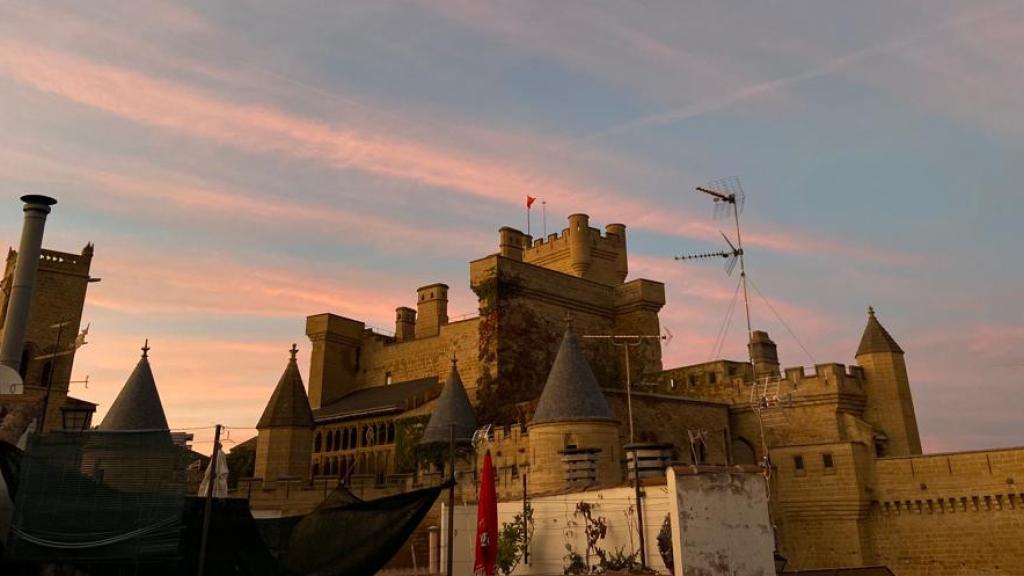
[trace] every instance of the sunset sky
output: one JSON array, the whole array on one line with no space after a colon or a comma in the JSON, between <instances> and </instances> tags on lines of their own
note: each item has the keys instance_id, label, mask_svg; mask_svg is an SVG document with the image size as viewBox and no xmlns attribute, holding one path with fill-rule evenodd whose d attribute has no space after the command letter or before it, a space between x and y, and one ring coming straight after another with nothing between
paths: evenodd
<instances>
[{"instance_id":1,"label":"sunset sky","mask_svg":"<svg viewBox=\"0 0 1024 576\"><path fill-rule=\"evenodd\" d=\"M754 292L754 323L778 341L784 366L852 361L869 303L905 350L925 451L1024 445L1024 331L1022 231L1024 164L1024 3L1012 2L719 2L581 2L236 2L163 3L149 0L32 3L0 0L0 242L16 245L21 223L19 195L38 192L59 198L46 230L46 248L77 252L90 240L97 248L84 320L91 323L90 343L78 354L73 395L100 403L97 424L135 364L145 337L168 418L175 429L229 425L233 442L248 437L286 363L291 342L298 342L307 374L306 315L330 311L391 330L395 306L414 304L415 287L437 281L452 286L451 316L474 313L477 305L468 287L468 261L496 251L499 226L525 227L524 196L545 198L549 231L560 231L568 214L586 211L597 228L616 221L627 224L631 276L665 281L668 302L661 320L676 336L666 351L666 366L707 361L737 284L717 262L678 263L673 255L723 247L709 202L693 188L717 177L739 175L748 194L744 223L750 275L808 349L807 355ZM736 314L722 354L745 358L743 320ZM200 429L195 447L208 452L211 430Z\"/></svg>"}]
</instances>

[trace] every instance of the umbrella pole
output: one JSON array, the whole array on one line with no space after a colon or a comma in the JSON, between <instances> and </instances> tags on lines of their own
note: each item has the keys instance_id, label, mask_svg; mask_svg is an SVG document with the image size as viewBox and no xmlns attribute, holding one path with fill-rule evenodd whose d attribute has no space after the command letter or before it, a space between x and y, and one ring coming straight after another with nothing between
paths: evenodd
<instances>
[{"instance_id":1,"label":"umbrella pole","mask_svg":"<svg viewBox=\"0 0 1024 576\"><path fill-rule=\"evenodd\" d=\"M455 494L455 423L450 426L449 457L449 477L450 483L448 495L447 539L446 576L453 576L454 536L454 516Z\"/></svg>"},{"instance_id":2,"label":"umbrella pole","mask_svg":"<svg viewBox=\"0 0 1024 576\"><path fill-rule=\"evenodd\" d=\"M216 424L213 449L210 466L210 477L207 488L204 511L199 554L199 564L197 574L199 576L203 576L205 568L207 544L212 508L212 502L215 484L218 472L217 467L217 456L220 449L220 444L221 424Z\"/></svg>"}]
</instances>

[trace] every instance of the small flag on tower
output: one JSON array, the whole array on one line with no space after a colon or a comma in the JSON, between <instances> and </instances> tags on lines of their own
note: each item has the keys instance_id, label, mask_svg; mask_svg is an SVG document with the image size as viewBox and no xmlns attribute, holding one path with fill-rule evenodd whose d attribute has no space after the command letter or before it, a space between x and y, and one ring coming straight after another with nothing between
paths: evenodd
<instances>
[{"instance_id":1,"label":"small flag on tower","mask_svg":"<svg viewBox=\"0 0 1024 576\"><path fill-rule=\"evenodd\" d=\"M530 208L537 198L527 195L526 200L526 204L527 208Z\"/></svg>"}]
</instances>

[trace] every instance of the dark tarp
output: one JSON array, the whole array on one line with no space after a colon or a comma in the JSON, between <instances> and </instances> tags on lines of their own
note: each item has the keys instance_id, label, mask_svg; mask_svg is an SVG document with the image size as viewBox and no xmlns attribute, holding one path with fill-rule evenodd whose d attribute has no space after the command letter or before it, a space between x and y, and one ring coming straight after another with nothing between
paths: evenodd
<instances>
[{"instance_id":1,"label":"dark tarp","mask_svg":"<svg viewBox=\"0 0 1024 576\"><path fill-rule=\"evenodd\" d=\"M447 484L368 501L348 502L343 498L333 504L329 499L299 522L292 531L287 560L287 567L291 573L309 576L371 576L383 567L400 549L433 505L437 497Z\"/></svg>"},{"instance_id":2,"label":"dark tarp","mask_svg":"<svg viewBox=\"0 0 1024 576\"><path fill-rule=\"evenodd\" d=\"M243 499L213 499L212 504L205 567L205 574L213 576L225 575L252 576L283 576L285 572L271 555L249 510L248 501ZM206 498L190 497L185 502L184 529L181 539L181 565L179 573L183 575L195 574L197 568Z\"/></svg>"}]
</instances>

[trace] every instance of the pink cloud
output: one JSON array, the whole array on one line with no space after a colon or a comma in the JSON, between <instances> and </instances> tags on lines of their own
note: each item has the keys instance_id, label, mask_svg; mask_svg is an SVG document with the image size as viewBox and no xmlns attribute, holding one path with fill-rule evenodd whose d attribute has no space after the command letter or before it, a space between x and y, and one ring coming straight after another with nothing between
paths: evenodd
<instances>
[{"instance_id":1,"label":"pink cloud","mask_svg":"<svg viewBox=\"0 0 1024 576\"><path fill-rule=\"evenodd\" d=\"M118 172L97 169L76 164L74 159L57 161L0 147L0 175L36 181L55 180L90 184L96 189L81 197L82 201L103 212L122 212L136 218L141 214L148 214L152 217L165 217L170 209L191 220L214 219L218 221L243 219L263 227L270 220L277 226L286 225L309 232L312 227L323 233L340 234L351 241L370 244L392 251L405 252L435 251L449 253L454 249L467 250L484 247L492 238L476 232L419 224L413 227L404 222L350 209L340 210L320 203L310 204L292 200L281 200L237 192L152 167L144 167L145 177L131 173L137 170ZM423 236L431 237L436 242L422 243Z\"/></svg>"},{"instance_id":2,"label":"pink cloud","mask_svg":"<svg viewBox=\"0 0 1024 576\"><path fill-rule=\"evenodd\" d=\"M379 176L454 190L479 198L518 206L527 190L544 190L549 197L557 197L563 205L596 207L595 215L608 214L640 228L674 236L709 238L717 235L717 227L636 198L625 197L581 181L559 179L453 149L427 145L366 130L343 129L267 107L225 101L175 83L12 40L0 42L0 70L20 82L67 99L142 124L206 139L256 153L278 153L328 164L339 169L353 169ZM763 234L756 231L748 238L751 245L798 253L851 252L839 243L787 234Z\"/></svg>"}]
</instances>

